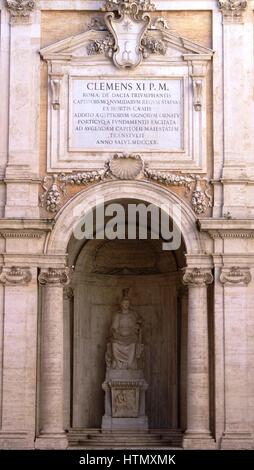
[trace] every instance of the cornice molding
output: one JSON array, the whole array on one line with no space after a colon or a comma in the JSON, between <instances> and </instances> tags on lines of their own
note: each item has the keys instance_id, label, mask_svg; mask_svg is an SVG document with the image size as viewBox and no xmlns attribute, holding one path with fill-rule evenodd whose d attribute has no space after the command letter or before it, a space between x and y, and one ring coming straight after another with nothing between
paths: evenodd
<instances>
[{"instance_id":1,"label":"cornice molding","mask_svg":"<svg viewBox=\"0 0 254 470\"><path fill-rule=\"evenodd\" d=\"M200 219L196 222L198 227L201 232L207 232L213 240L214 239L234 238L236 239L243 238L248 239L254 238L254 219L234 219L224 217L226 218L214 219Z\"/></svg>"},{"instance_id":2,"label":"cornice molding","mask_svg":"<svg viewBox=\"0 0 254 470\"><path fill-rule=\"evenodd\" d=\"M235 238L237 239L241 238L246 239L254 238L254 230L238 230L234 231L228 230L207 230L208 233L212 239L216 239Z\"/></svg>"},{"instance_id":3,"label":"cornice molding","mask_svg":"<svg viewBox=\"0 0 254 470\"><path fill-rule=\"evenodd\" d=\"M26 219L22 218L18 219L12 218L0 218L0 233L4 236L3 234L8 232L9 233L17 233L21 235L24 233L34 234L35 233L41 234L51 232L54 226L55 222L51 219Z\"/></svg>"},{"instance_id":4,"label":"cornice molding","mask_svg":"<svg viewBox=\"0 0 254 470\"><path fill-rule=\"evenodd\" d=\"M34 239L38 239L42 237L43 233L40 231L15 231L1 230L0 232L0 236L6 239L11 238L17 238Z\"/></svg>"}]
</instances>

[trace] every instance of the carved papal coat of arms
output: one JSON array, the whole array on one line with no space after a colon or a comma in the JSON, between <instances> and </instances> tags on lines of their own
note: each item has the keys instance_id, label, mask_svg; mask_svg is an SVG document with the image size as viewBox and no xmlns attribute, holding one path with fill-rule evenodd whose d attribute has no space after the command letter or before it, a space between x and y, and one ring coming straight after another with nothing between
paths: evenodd
<instances>
[{"instance_id":1,"label":"carved papal coat of arms","mask_svg":"<svg viewBox=\"0 0 254 470\"><path fill-rule=\"evenodd\" d=\"M118 68L136 68L141 62L143 57L142 53L141 42L151 22L150 15L144 12L155 8L150 2L150 0L145 2L134 0L110 0L105 3L104 10L109 11L105 16L105 22L115 41L114 46L113 61Z\"/></svg>"}]
</instances>

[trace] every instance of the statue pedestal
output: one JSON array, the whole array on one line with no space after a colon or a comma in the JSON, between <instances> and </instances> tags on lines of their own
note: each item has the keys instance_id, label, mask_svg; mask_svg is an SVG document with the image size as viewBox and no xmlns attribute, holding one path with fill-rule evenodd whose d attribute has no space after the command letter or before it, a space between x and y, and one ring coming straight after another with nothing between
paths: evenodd
<instances>
[{"instance_id":1,"label":"statue pedestal","mask_svg":"<svg viewBox=\"0 0 254 470\"><path fill-rule=\"evenodd\" d=\"M105 392L105 414L102 420L102 429L106 430L117 429L137 429L141 430L148 429L148 420L145 414L145 392L148 386L143 375L143 370L117 369L108 368L107 370L105 382L103 383L102 387Z\"/></svg>"}]
</instances>

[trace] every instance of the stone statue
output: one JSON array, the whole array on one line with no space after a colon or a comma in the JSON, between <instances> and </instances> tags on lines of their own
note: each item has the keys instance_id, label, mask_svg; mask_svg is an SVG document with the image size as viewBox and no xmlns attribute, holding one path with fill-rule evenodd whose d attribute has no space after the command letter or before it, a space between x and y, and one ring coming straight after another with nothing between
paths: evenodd
<instances>
[{"instance_id":1,"label":"stone statue","mask_svg":"<svg viewBox=\"0 0 254 470\"><path fill-rule=\"evenodd\" d=\"M142 323L142 319L130 308L130 303L128 295L129 289L123 289L123 298L121 302L121 310L115 314L111 327L111 334L110 341L107 346L106 359L107 368L118 369L142 369L143 365Z\"/></svg>"},{"instance_id":2,"label":"stone statue","mask_svg":"<svg viewBox=\"0 0 254 470\"><path fill-rule=\"evenodd\" d=\"M108 343L105 357L107 366L105 381L103 382L102 387L105 392L105 413L102 419L102 429L148 429L148 419L145 413L145 393L148 386L144 378L144 346L142 343L142 320L135 311L130 308L129 289L124 289L122 298L120 311L116 313L113 319L110 330L110 339Z\"/></svg>"}]
</instances>

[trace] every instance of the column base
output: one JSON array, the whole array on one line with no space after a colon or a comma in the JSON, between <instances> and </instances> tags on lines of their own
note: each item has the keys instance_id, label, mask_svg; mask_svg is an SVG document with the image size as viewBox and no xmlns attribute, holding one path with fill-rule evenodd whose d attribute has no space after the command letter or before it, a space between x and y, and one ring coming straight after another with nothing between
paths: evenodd
<instances>
[{"instance_id":1,"label":"column base","mask_svg":"<svg viewBox=\"0 0 254 470\"><path fill-rule=\"evenodd\" d=\"M6 431L6 432L2 430L1 432L0 430L0 449L11 450L15 450L34 449L34 437L33 437L29 434L25 432L10 432Z\"/></svg>"},{"instance_id":2,"label":"column base","mask_svg":"<svg viewBox=\"0 0 254 470\"><path fill-rule=\"evenodd\" d=\"M38 436L35 441L35 449L48 450L46 449L53 450L58 450L67 449L68 445L68 441L67 437L65 433L46 433Z\"/></svg>"},{"instance_id":3,"label":"column base","mask_svg":"<svg viewBox=\"0 0 254 470\"><path fill-rule=\"evenodd\" d=\"M184 434L183 443L183 448L186 449L198 449L203 450L207 449L214 450L216 449L216 444L210 433L206 432L196 432L188 431Z\"/></svg>"},{"instance_id":4,"label":"column base","mask_svg":"<svg viewBox=\"0 0 254 470\"><path fill-rule=\"evenodd\" d=\"M223 450L250 450L254 448L254 444L251 432L249 431L242 431L236 432L238 431L234 432L225 432L222 437L221 442L220 448Z\"/></svg>"}]
</instances>

